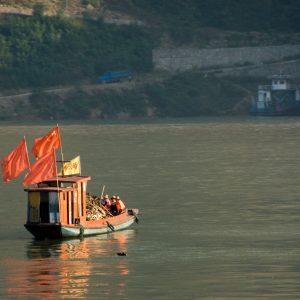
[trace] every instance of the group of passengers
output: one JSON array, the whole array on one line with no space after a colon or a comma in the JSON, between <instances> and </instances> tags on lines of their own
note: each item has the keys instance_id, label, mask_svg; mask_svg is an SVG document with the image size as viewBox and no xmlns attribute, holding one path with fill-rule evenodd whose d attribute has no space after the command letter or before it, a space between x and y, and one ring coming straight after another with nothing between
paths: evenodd
<instances>
[{"instance_id":1,"label":"group of passengers","mask_svg":"<svg viewBox=\"0 0 300 300\"><path fill-rule=\"evenodd\" d=\"M105 195L101 201L102 206L107 210L114 216L122 213L125 209L125 205L118 195L117 196L113 195L110 199L108 195Z\"/></svg>"}]
</instances>

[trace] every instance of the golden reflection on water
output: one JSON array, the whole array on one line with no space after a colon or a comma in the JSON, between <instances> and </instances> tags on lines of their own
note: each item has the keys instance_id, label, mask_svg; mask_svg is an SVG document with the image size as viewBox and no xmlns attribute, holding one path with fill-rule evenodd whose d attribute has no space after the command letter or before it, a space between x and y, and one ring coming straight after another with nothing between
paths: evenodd
<instances>
[{"instance_id":1,"label":"golden reflection on water","mask_svg":"<svg viewBox=\"0 0 300 300\"><path fill-rule=\"evenodd\" d=\"M32 242L24 249L24 234L20 228L22 216L26 216L21 177L7 185L1 184L0 234L1 264L5 269L0 272L1 299L48 299L68 298L77 299L173 299L279 299L300 299L300 201L299 118L258 118L245 120L219 119L193 122L121 125L65 125L61 130L66 157L73 157L74 151L81 154L85 173L91 175L93 179L89 186L89 191L99 191L99 184L117 188L131 206L140 208L143 213L139 235L132 242L130 234L125 233L123 243L120 238L125 232L83 240L58 242ZM50 126L30 126L26 128L7 126L0 129L1 150L3 158L24 132L30 146L35 136L41 136ZM116 252L128 252L128 257L117 257Z\"/></svg>"},{"instance_id":2,"label":"golden reflection on water","mask_svg":"<svg viewBox=\"0 0 300 300\"><path fill-rule=\"evenodd\" d=\"M89 288L93 285L96 286L101 286L102 292L109 296L111 294L123 295L126 284L124 277L130 273L128 262L126 258L117 256L118 252L127 252L127 239L133 236L134 231L127 230L97 237L82 239L84 240L71 240L59 242L43 241L32 241L27 246L27 259L19 259L7 258L2 264L6 266L6 291L7 298L11 299L26 298L31 297L45 299L69 298L76 299L83 299L87 297ZM111 276L114 276L114 283L111 282Z\"/></svg>"}]
</instances>

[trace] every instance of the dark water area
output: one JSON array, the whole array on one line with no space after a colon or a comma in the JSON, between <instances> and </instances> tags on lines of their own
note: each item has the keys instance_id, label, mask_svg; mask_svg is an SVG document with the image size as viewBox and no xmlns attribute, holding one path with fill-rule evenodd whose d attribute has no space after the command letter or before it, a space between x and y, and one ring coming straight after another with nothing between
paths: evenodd
<instances>
[{"instance_id":1,"label":"dark water area","mask_svg":"<svg viewBox=\"0 0 300 300\"><path fill-rule=\"evenodd\" d=\"M234 119L202 119L190 121L183 120L157 123L115 124L66 124L60 126L64 155L67 160L81 154L82 174L93 177L87 189L94 194L100 194L104 184L107 193L120 195L129 207L140 208L140 222L127 230L83 239L46 241L35 241L23 226L26 219L26 194L23 190L22 183L23 176L8 184L0 183L0 299L212 299L300 299L300 293L300 184L300 134L300 118L262 118ZM25 134L30 152L34 138L45 135L54 125L2 125L0 127L0 154L1 158L11 151ZM117 252L126 252L127 256L118 256Z\"/></svg>"}]
</instances>

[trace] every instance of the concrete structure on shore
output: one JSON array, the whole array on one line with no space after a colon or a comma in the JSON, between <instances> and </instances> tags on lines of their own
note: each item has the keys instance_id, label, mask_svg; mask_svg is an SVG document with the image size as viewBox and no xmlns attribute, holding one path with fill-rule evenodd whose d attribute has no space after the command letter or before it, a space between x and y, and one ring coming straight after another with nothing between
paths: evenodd
<instances>
[{"instance_id":1,"label":"concrete structure on shore","mask_svg":"<svg viewBox=\"0 0 300 300\"><path fill-rule=\"evenodd\" d=\"M255 76L259 75L263 76L280 70L286 73L299 77L300 53L300 45L283 45L281 46L249 47L233 48L198 49L199 48L183 48L171 49L161 48L153 50L153 62L155 70L161 70L173 73L186 71L194 69L211 72L215 71L224 72L224 75L235 75L239 76L246 73L250 76Z\"/></svg>"}]
</instances>

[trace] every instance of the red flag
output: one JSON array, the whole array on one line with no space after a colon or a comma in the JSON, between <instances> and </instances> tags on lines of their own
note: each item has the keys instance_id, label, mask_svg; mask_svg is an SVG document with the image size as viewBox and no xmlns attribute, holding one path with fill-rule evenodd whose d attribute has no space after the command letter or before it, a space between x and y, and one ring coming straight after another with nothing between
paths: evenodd
<instances>
[{"instance_id":1,"label":"red flag","mask_svg":"<svg viewBox=\"0 0 300 300\"><path fill-rule=\"evenodd\" d=\"M29 186L27 185L38 183L43 181L54 177L57 176L56 160L54 150L52 150L52 151L48 153L35 162L31 167L31 172L27 173L23 181L24 186Z\"/></svg>"},{"instance_id":2,"label":"red flag","mask_svg":"<svg viewBox=\"0 0 300 300\"><path fill-rule=\"evenodd\" d=\"M30 166L27 149L25 137L24 137L17 147L5 157L2 160L2 174L4 182L8 182L15 178L27 168L30 168Z\"/></svg>"},{"instance_id":3,"label":"red flag","mask_svg":"<svg viewBox=\"0 0 300 300\"><path fill-rule=\"evenodd\" d=\"M56 149L60 147L61 147L61 142L60 140L59 129L57 125L55 128L48 132L46 136L37 138L34 141L34 145L32 149L33 154L37 159L52 151L52 149Z\"/></svg>"}]
</instances>

